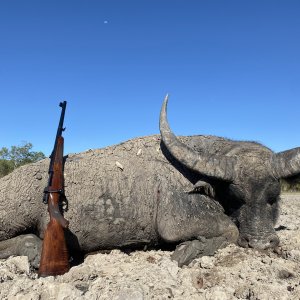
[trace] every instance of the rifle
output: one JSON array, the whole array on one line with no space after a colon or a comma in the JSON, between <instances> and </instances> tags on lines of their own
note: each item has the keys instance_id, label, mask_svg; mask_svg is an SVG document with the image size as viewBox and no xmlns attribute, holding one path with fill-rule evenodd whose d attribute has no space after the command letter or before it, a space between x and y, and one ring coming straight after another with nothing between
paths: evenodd
<instances>
[{"instance_id":1,"label":"rifle","mask_svg":"<svg viewBox=\"0 0 300 300\"><path fill-rule=\"evenodd\" d=\"M62 136L62 132L64 131L63 124L66 106L67 102L65 101L58 104L62 109L58 128L54 146L52 153L50 156L49 177L48 184L44 191L43 203L48 204L48 211L50 216L50 220L45 231L42 248L40 264L38 274L42 277L60 275L66 273L70 269L69 262L69 256L65 236L65 229L68 228L69 223L63 216L63 206L66 201L64 193L64 187L63 166L64 162L63 155L64 138Z\"/></svg>"}]
</instances>

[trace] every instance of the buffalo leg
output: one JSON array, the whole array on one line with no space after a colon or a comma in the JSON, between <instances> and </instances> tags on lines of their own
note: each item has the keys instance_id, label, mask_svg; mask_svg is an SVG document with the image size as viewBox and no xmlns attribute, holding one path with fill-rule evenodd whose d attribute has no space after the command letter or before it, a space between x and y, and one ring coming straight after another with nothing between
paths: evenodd
<instances>
[{"instance_id":1,"label":"buffalo leg","mask_svg":"<svg viewBox=\"0 0 300 300\"><path fill-rule=\"evenodd\" d=\"M212 198L204 195L194 194L187 194L183 192L177 192L173 190L171 194L166 193L167 198L161 199L158 209L157 222L156 224L158 233L163 240L168 243L180 243L175 251L173 257L174 260L178 261L179 265L187 264L196 257L207 255L213 255L217 249L224 247L230 243L236 243L239 235L239 232L236 226L229 217L225 214L221 205Z\"/></svg>"},{"instance_id":2,"label":"buffalo leg","mask_svg":"<svg viewBox=\"0 0 300 300\"><path fill-rule=\"evenodd\" d=\"M32 234L25 234L0 242L0 259L5 259L12 255L19 256L27 256L30 263L33 267L38 268L40 259L41 248L42 244L42 240L37 237L36 235Z\"/></svg>"}]
</instances>

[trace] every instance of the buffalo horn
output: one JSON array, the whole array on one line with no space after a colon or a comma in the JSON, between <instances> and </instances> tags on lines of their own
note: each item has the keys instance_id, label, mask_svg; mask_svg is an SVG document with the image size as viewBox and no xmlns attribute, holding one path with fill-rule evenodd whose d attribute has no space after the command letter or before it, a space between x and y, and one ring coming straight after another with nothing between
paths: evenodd
<instances>
[{"instance_id":1,"label":"buffalo horn","mask_svg":"<svg viewBox=\"0 0 300 300\"><path fill-rule=\"evenodd\" d=\"M274 161L274 165L275 171L277 178L284 178L297 175L300 173L300 148L298 147L286 151L280 152L275 154Z\"/></svg>"},{"instance_id":2,"label":"buffalo horn","mask_svg":"<svg viewBox=\"0 0 300 300\"><path fill-rule=\"evenodd\" d=\"M161 109L160 118L160 131L162 140L168 150L177 160L190 169L199 173L203 175L220 179L228 181L232 181L234 176L234 171L235 159L231 157L212 155L208 156L193 150L178 139L171 130L168 123L167 116L167 110L168 94L164 101ZM205 152L205 149L202 150Z\"/></svg>"}]
</instances>

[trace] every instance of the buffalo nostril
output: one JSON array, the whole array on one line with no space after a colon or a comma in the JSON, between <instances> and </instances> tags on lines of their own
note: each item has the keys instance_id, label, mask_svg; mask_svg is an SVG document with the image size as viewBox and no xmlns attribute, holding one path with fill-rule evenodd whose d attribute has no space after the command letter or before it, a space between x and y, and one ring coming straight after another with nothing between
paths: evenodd
<instances>
[{"instance_id":1,"label":"buffalo nostril","mask_svg":"<svg viewBox=\"0 0 300 300\"><path fill-rule=\"evenodd\" d=\"M241 247L248 248L262 249L275 248L279 245L279 239L276 235L272 235L264 238L251 236L247 235L243 235L239 237L238 243Z\"/></svg>"}]
</instances>

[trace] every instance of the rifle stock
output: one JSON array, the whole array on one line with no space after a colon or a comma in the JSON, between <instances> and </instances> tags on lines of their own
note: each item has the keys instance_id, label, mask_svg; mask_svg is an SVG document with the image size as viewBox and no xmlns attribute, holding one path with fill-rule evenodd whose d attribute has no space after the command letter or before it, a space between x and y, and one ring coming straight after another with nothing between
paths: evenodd
<instances>
[{"instance_id":1,"label":"rifle stock","mask_svg":"<svg viewBox=\"0 0 300 300\"><path fill-rule=\"evenodd\" d=\"M45 232L44 238L40 265L38 273L40 277L62 275L69 271L70 268L69 263L69 258L68 251L64 235L64 229L59 222L54 219L52 219L49 223Z\"/></svg>"},{"instance_id":2,"label":"rifle stock","mask_svg":"<svg viewBox=\"0 0 300 300\"><path fill-rule=\"evenodd\" d=\"M66 273L70 269L69 262L69 258L66 240L65 237L65 230L68 226L69 222L63 217L63 213L61 205L62 201L64 185L63 174L63 148L64 140L62 136L57 136L55 143L55 147L53 153L54 157L52 157L51 182L46 189L48 206L48 211L50 216L50 220L45 231L42 248L42 251L40 265L38 273L41 277L60 275Z\"/></svg>"}]
</instances>

